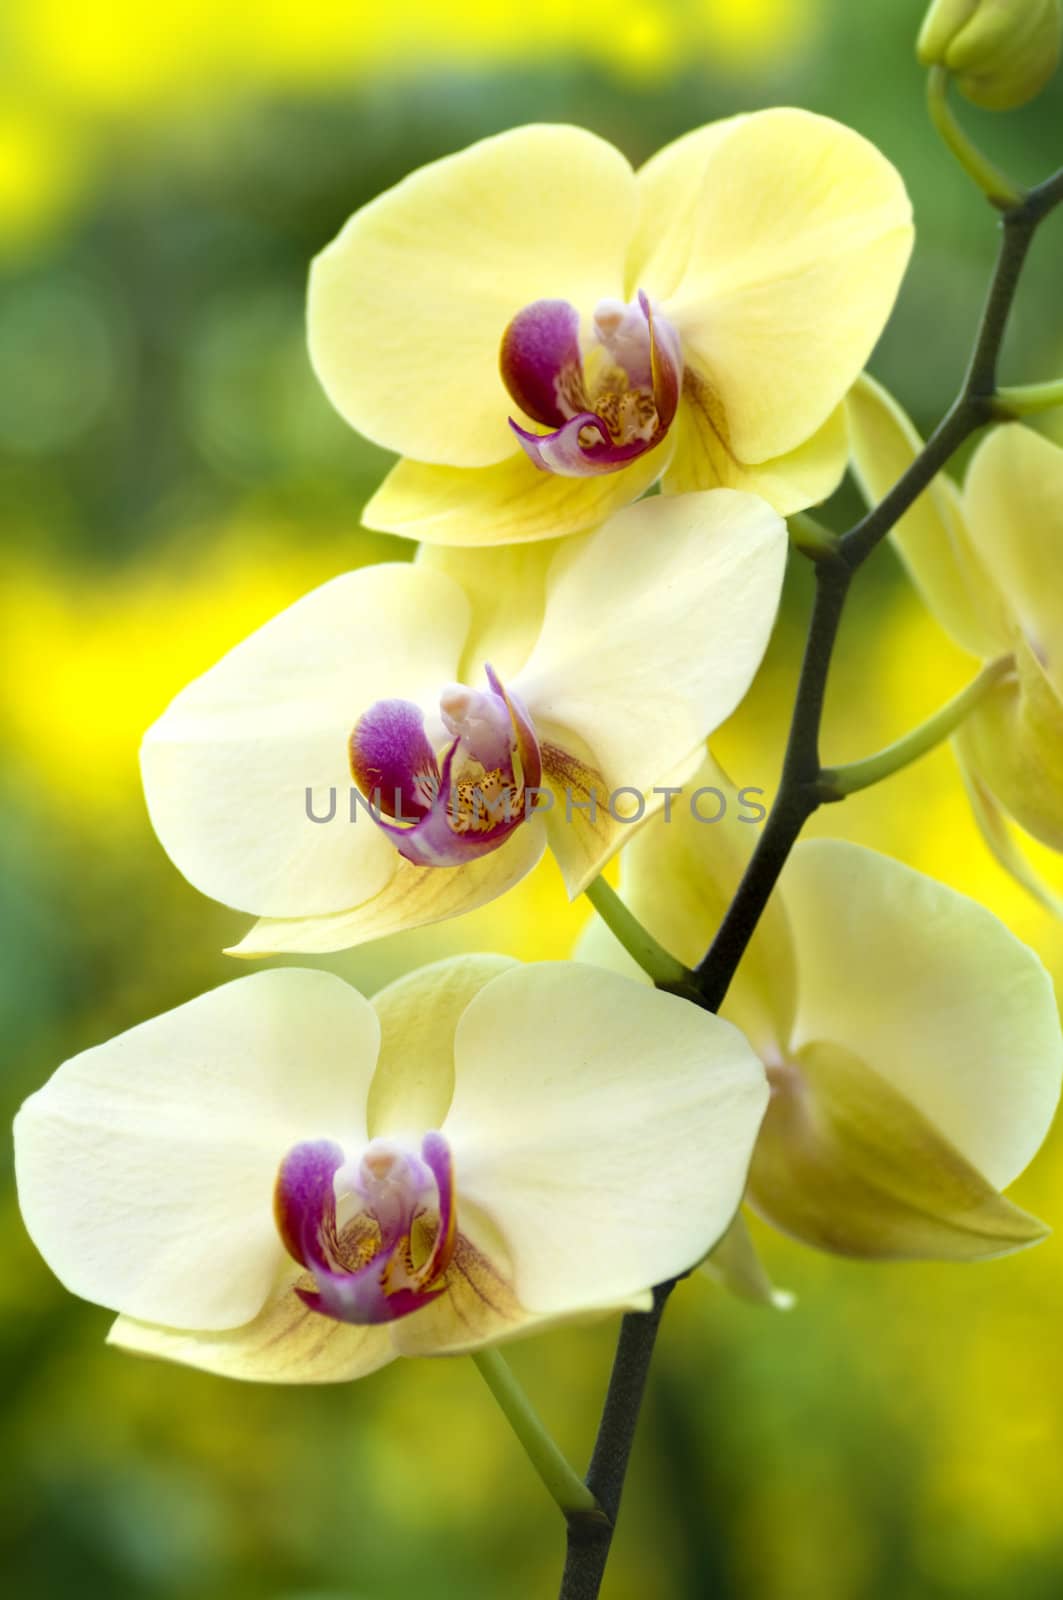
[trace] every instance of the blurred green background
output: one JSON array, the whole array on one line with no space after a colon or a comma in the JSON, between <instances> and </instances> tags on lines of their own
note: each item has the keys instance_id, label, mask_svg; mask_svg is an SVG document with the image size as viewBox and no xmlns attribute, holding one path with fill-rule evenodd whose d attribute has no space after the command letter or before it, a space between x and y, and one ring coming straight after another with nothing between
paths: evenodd
<instances>
[{"instance_id":1,"label":"blurred green background","mask_svg":"<svg viewBox=\"0 0 1063 1600\"><path fill-rule=\"evenodd\" d=\"M873 366L926 428L946 405L961 373L994 247L992 215L929 133L912 49L921 0L658 0L654 4L410 5L394 11L347 4L8 0L0 19L0 473L6 576L0 618L6 758L0 771L4 1116L65 1057L240 971L220 953L244 923L185 886L152 838L138 790L138 735L184 681L284 603L351 564L410 555L409 545L359 531L359 511L388 461L341 425L315 387L303 349L306 265L353 209L415 165L524 120L576 120L612 139L635 162L698 123L750 107L791 102L842 118L876 141L904 172L917 207L918 253ZM699 1283L676 1295L665 1326L606 1592L611 1600L1035 1599L1059 1595L1063 1572L1059 1490L1063 1429L1063 1245L981 1267L868 1267L827 1260L771 1236L763 1244L775 1278L800 1296L788 1316L756 1312ZM562 1545L556 1517L468 1361L404 1363L356 1386L308 1392L249 1388L105 1350L106 1313L68 1298L37 1258L22 1229L2 1147L0 1531L8 1593L151 1600L495 1600L555 1593ZM883 550L858 586L842 641L828 714L828 760L863 755L932 710L972 669L940 636ZM985 900L1063 976L1063 934L993 864L974 833L947 750L819 820L823 827L891 851ZM457 947L564 955L583 920L548 864L508 900L468 918L327 962L366 988ZM607 1323L516 1347L513 1361L576 1461L586 1459L616 1331ZM808 594L807 574L796 572L762 678L718 746L738 782L773 788ZM1058 218L1037 243L1007 349L1009 382L1054 376L1063 362ZM1059 163L1063 97L1057 84L1032 109L1001 119L963 112L1005 166L1032 180ZM1053 1222L1063 1217L1063 1143L1057 1136L1016 1196ZM828 515L856 509L846 490Z\"/></svg>"}]
</instances>

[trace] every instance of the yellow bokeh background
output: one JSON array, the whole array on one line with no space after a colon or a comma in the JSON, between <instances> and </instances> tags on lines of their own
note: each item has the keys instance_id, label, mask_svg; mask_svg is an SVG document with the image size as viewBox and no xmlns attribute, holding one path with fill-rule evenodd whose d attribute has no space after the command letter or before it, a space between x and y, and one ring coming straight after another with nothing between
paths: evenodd
<instances>
[{"instance_id":1,"label":"yellow bokeh background","mask_svg":"<svg viewBox=\"0 0 1063 1600\"><path fill-rule=\"evenodd\" d=\"M6 574L1 605L4 844L8 1110L64 1057L240 971L219 953L245 923L180 881L150 834L135 758L140 734L184 683L281 606L349 565L409 553L358 528L358 512L386 462L346 433L315 392L302 351L301 281L309 255L376 185L485 131L538 116L586 121L641 160L662 139L742 107L793 101L841 116L881 143L909 178L920 227L920 247L895 320L872 364L926 426L950 398L993 251L993 224L924 125L912 49L920 6L851 7L846 0L660 0L654 4L424 5L111 3L11 0L0 23L0 441ZM760 1234L774 1276L800 1295L788 1316L758 1312L692 1283L670 1309L606 1594L614 1600L996 1597L1055 1595L1063 1561L1057 1488L1063 1439L1063 1248L1054 1240L1022 1257L976 1268L853 1266ZM69 1300L25 1240L8 1182L0 1247L1 1366L13 1396L0 1430L11 1474L0 1501L0 1530L14 1584L47 1595L395 1600L415 1592L467 1600L552 1593L561 1533L469 1362L406 1364L352 1388L311 1393L248 1389L106 1351L106 1315ZM843 632L827 710L826 758L850 760L893 739L967 681L974 665L946 642L884 550L860 580ZM812 827L890 852L987 903L1063 978L1063 931L1000 871L980 842L947 749L886 784L818 815ZM567 955L585 917L548 863L506 900L463 919L328 961L366 989L453 949L498 948L532 959ZM809 597L808 572L794 571L768 660L748 701L720 736L718 753L740 783L774 789ZM588 1454L614 1328L555 1334L515 1351L514 1362L575 1460ZM1055 273L1060 234L1046 231L1008 351L1009 379L1046 377L1063 351ZM1058 163L1059 92L1025 115L977 127L1025 177ZM1063 1147L1055 1136L1016 1197L1055 1224L1063 1215ZM857 509L851 492L828 511L838 524Z\"/></svg>"}]
</instances>

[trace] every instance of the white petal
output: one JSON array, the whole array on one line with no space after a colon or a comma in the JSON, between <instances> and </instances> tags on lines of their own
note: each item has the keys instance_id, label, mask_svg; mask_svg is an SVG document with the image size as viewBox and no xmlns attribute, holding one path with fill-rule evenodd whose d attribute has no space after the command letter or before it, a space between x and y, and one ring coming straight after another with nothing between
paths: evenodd
<instances>
[{"instance_id":1,"label":"white petal","mask_svg":"<svg viewBox=\"0 0 1063 1600\"><path fill-rule=\"evenodd\" d=\"M513 1261L515 1294L526 1309L540 1314L575 1313L625 1299L701 1260L726 1230L738 1206L767 1095L764 1070L737 1029L685 1002L602 971L569 962L511 969L483 988L463 1014L455 1039L456 1092L444 1128L454 1153L458 1206L469 1200L497 1226Z\"/></svg>"},{"instance_id":2,"label":"white petal","mask_svg":"<svg viewBox=\"0 0 1063 1600\"><path fill-rule=\"evenodd\" d=\"M721 405L730 447L742 462L761 462L790 453L821 427L855 380L888 319L911 248L911 208L899 174L868 140L827 118L792 108L772 108L684 138L658 154L639 175L645 218L661 228L662 246L652 258L643 287L664 300L663 310L680 333L685 360ZM653 214L661 200L673 205L682 193L691 221L675 226Z\"/></svg>"},{"instance_id":3,"label":"white petal","mask_svg":"<svg viewBox=\"0 0 1063 1600\"><path fill-rule=\"evenodd\" d=\"M308 308L310 347L316 372L334 405L361 433L415 460L473 467L500 462L513 452L513 436L506 419L516 409L499 375L499 349L506 326L519 309L541 298L564 298L588 317L598 299L621 292L624 257L638 207L634 175L620 152L584 129L559 125L535 125L510 130L422 168L360 210L313 265Z\"/></svg>"},{"instance_id":4,"label":"white petal","mask_svg":"<svg viewBox=\"0 0 1063 1600\"><path fill-rule=\"evenodd\" d=\"M1063 897L1041 877L1028 857L1017 834L1000 805L972 768L966 757L962 740L956 740L954 749L977 826L990 851L999 864L1051 914L1063 920Z\"/></svg>"},{"instance_id":5,"label":"white petal","mask_svg":"<svg viewBox=\"0 0 1063 1600\"><path fill-rule=\"evenodd\" d=\"M896 861L844 841L818 840L799 843L783 875L782 888L798 954L798 1008L794 1046L826 1041L849 1050L903 1096L995 1187L1004 1188L1022 1171L1045 1138L1059 1096L1063 1057L1063 1044L1051 981L1038 958L981 905Z\"/></svg>"},{"instance_id":6,"label":"white petal","mask_svg":"<svg viewBox=\"0 0 1063 1600\"><path fill-rule=\"evenodd\" d=\"M506 685L526 662L542 626L545 604L547 574L561 543L557 540L545 540L527 544L488 546L478 548L425 544L418 549L417 565L446 575L460 586L471 607L471 619L458 675L461 682L482 685L484 664L490 664Z\"/></svg>"},{"instance_id":7,"label":"white petal","mask_svg":"<svg viewBox=\"0 0 1063 1600\"><path fill-rule=\"evenodd\" d=\"M19 1200L28 1231L53 1271L73 1293L136 1318L178 1329L219 1330L237 1327L257 1316L286 1258L273 1222L272 1197L277 1168L292 1144L324 1136L353 1146L366 1141L366 1103L380 1036L376 1013L358 992L328 973L289 969L259 973L223 986L69 1060L21 1109L14 1123Z\"/></svg>"},{"instance_id":8,"label":"white petal","mask_svg":"<svg viewBox=\"0 0 1063 1600\"><path fill-rule=\"evenodd\" d=\"M1013 424L994 429L981 443L970 464L964 488L964 503L972 545L1001 591L1057 696L1063 699L1063 448L1027 427Z\"/></svg>"},{"instance_id":9,"label":"white petal","mask_svg":"<svg viewBox=\"0 0 1063 1600\"><path fill-rule=\"evenodd\" d=\"M985 659L1009 649L1007 627L999 599L973 548L958 487L944 472L935 477L889 535L923 600L945 630L963 648ZM854 473L869 506L877 504L911 465L924 445L909 418L881 385L864 373L849 393L847 404Z\"/></svg>"},{"instance_id":10,"label":"white petal","mask_svg":"<svg viewBox=\"0 0 1063 1600\"><path fill-rule=\"evenodd\" d=\"M744 493L721 489L676 496L656 496L621 512L593 534L566 541L549 572L544 626L528 662L511 685L538 723L547 724L565 748L585 749L610 790L626 785L644 792L665 781L740 703L758 667L771 632L779 600L787 548L785 524L762 500Z\"/></svg>"},{"instance_id":11,"label":"white petal","mask_svg":"<svg viewBox=\"0 0 1063 1600\"><path fill-rule=\"evenodd\" d=\"M440 687L455 676L469 619L468 602L446 575L407 565L382 564L346 574L311 593L267 623L181 692L145 737L141 759L146 798L153 825L173 862L199 890L238 909L272 917L310 916L357 906L384 888L394 874L397 853L365 814L349 824L348 736L359 715L378 698L397 697L432 705ZM336 791L336 814L329 822L312 822L307 815L306 788L314 789L314 815L327 818L331 789Z\"/></svg>"},{"instance_id":12,"label":"white petal","mask_svg":"<svg viewBox=\"0 0 1063 1600\"><path fill-rule=\"evenodd\" d=\"M371 1137L417 1134L441 1127L451 1103L454 1081L454 1035L462 1013L481 988L516 963L510 958L492 954L470 954L439 961L410 973L382 989L371 1000L382 1025L379 1060L370 1092L368 1120Z\"/></svg>"}]
</instances>

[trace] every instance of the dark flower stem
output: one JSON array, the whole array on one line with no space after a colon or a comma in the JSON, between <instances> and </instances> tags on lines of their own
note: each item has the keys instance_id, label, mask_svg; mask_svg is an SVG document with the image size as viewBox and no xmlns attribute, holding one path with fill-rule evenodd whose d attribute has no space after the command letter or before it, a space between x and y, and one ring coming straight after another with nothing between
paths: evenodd
<instances>
[{"instance_id":1,"label":"dark flower stem","mask_svg":"<svg viewBox=\"0 0 1063 1600\"><path fill-rule=\"evenodd\" d=\"M815 567L816 589L777 796L745 874L708 952L690 977L697 1002L712 1012L719 1008L788 857L807 819L824 802L834 797L824 785L819 744L824 701L832 655L852 577L969 435L994 418L999 353L1025 259L1038 225L1063 199L1063 168L1003 212L999 250L970 363L958 397L924 447L884 499L838 539L836 549L818 551ZM652 1311L625 1316L587 1481L607 1519L598 1526L571 1525L559 1600L597 1600L607 1564L637 1420L661 1318L673 1283L657 1287Z\"/></svg>"}]
</instances>

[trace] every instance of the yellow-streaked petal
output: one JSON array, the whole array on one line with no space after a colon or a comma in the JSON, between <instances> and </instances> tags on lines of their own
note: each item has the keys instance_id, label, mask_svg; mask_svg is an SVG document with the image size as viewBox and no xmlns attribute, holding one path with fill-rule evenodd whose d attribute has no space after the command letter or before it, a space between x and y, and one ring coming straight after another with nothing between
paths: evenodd
<instances>
[{"instance_id":1,"label":"yellow-streaked petal","mask_svg":"<svg viewBox=\"0 0 1063 1600\"><path fill-rule=\"evenodd\" d=\"M517 1299L513 1278L513 1265L503 1240L489 1221L459 1195L460 1231L455 1255L447 1272L447 1291L425 1309L392 1325L392 1336L397 1350L407 1356L433 1356L462 1353L539 1333L564 1322L590 1322L610 1313L651 1309L653 1293L643 1290L602 1305L588 1306L575 1313L545 1314L530 1312Z\"/></svg>"},{"instance_id":2,"label":"yellow-streaked petal","mask_svg":"<svg viewBox=\"0 0 1063 1600\"><path fill-rule=\"evenodd\" d=\"M1051 980L1038 958L986 909L955 891L876 852L837 839L800 842L783 874L782 888L798 955L798 1014L793 1037L796 1048L823 1040L850 1052L904 1099L995 1188L1003 1189L1023 1170L1045 1138L1058 1100L1063 1059L1063 1040Z\"/></svg>"},{"instance_id":3,"label":"yellow-streaked petal","mask_svg":"<svg viewBox=\"0 0 1063 1600\"><path fill-rule=\"evenodd\" d=\"M630 843L664 805L664 795L647 788L618 796L576 737L569 730L558 731L543 723L544 785L553 801L542 814L549 844L571 899L582 892L619 850ZM659 790L679 788L688 782L699 767L703 753L700 744L672 771L660 777ZM564 739L564 748L552 741L554 737Z\"/></svg>"},{"instance_id":4,"label":"yellow-streaked petal","mask_svg":"<svg viewBox=\"0 0 1063 1600\"><path fill-rule=\"evenodd\" d=\"M505 328L517 311L540 298L564 299L589 316L598 300L622 293L623 265L636 214L635 178L626 160L612 146L585 130L563 125L533 125L504 132L416 171L355 214L332 244L317 257L311 273L308 313L310 350L315 370L333 404L352 426L381 445L421 461L473 467L499 462L513 451L507 417L516 411L499 375L499 348Z\"/></svg>"},{"instance_id":5,"label":"yellow-streaked petal","mask_svg":"<svg viewBox=\"0 0 1063 1600\"><path fill-rule=\"evenodd\" d=\"M1045 1237L1046 1226L1005 1199L900 1092L849 1050L828 1041L807 1045L797 1056L796 1071L777 1077L753 1160L749 1189L750 1205L771 1224L815 1247L840 1254L871 1259L984 1259L1025 1247Z\"/></svg>"},{"instance_id":6,"label":"yellow-streaked petal","mask_svg":"<svg viewBox=\"0 0 1063 1600\"><path fill-rule=\"evenodd\" d=\"M380 1054L369 1095L368 1128L372 1138L441 1128L452 1098L454 1079L454 1034L463 1011L483 986L515 963L511 958L490 954L457 956L420 968L385 987L371 999L381 1023Z\"/></svg>"},{"instance_id":7,"label":"yellow-streaked petal","mask_svg":"<svg viewBox=\"0 0 1063 1600\"><path fill-rule=\"evenodd\" d=\"M442 573L459 585L471 606L471 618L458 673L460 682L482 683L485 662L491 665L504 684L512 680L529 656L542 625L545 604L547 572L561 544L556 539L534 543L475 548L425 544L417 551L416 564Z\"/></svg>"},{"instance_id":8,"label":"yellow-streaked petal","mask_svg":"<svg viewBox=\"0 0 1063 1600\"><path fill-rule=\"evenodd\" d=\"M1063 448L1027 427L1011 424L994 429L982 442L971 461L964 487L964 505L971 542L992 579L1006 598L1008 607L1057 696L1063 701Z\"/></svg>"},{"instance_id":9,"label":"yellow-streaked petal","mask_svg":"<svg viewBox=\"0 0 1063 1600\"><path fill-rule=\"evenodd\" d=\"M356 1146L366 1141L366 1104L380 1037L376 1013L359 993L330 973L281 968L231 982L69 1060L22 1107L14 1124L19 1201L30 1236L54 1272L71 1292L141 1320L186 1330L215 1331L238 1327L258 1315L286 1258L273 1219L272 1194L278 1166L293 1144L325 1134Z\"/></svg>"},{"instance_id":10,"label":"yellow-streaked petal","mask_svg":"<svg viewBox=\"0 0 1063 1600\"><path fill-rule=\"evenodd\" d=\"M542 737L600 776L607 796L623 788L645 794L683 769L687 777L707 738L742 700L760 662L775 619L786 558L786 526L767 504L754 496L721 489L686 495L652 497L618 514L599 530L562 548L549 571L544 625L531 656L511 686L527 706ZM568 887L575 894L587 878L567 873Z\"/></svg>"},{"instance_id":11,"label":"yellow-streaked petal","mask_svg":"<svg viewBox=\"0 0 1063 1600\"><path fill-rule=\"evenodd\" d=\"M183 1332L119 1316L108 1334L108 1343L132 1353L176 1362L226 1377L250 1381L294 1384L347 1382L369 1374L392 1361L398 1353L387 1326L361 1327L340 1323L311 1310L290 1289L277 1293L253 1321L227 1332Z\"/></svg>"},{"instance_id":12,"label":"yellow-streaked petal","mask_svg":"<svg viewBox=\"0 0 1063 1600\"><path fill-rule=\"evenodd\" d=\"M459 867L414 867L388 845L395 862L394 873L380 893L351 909L331 915L302 918L261 918L228 953L239 957L258 957L280 953L326 953L349 948L390 934L459 916L503 895L533 869L543 853L545 838L540 822L533 816L494 852ZM356 826L373 828L372 821L363 815Z\"/></svg>"},{"instance_id":13,"label":"yellow-streaked petal","mask_svg":"<svg viewBox=\"0 0 1063 1600\"><path fill-rule=\"evenodd\" d=\"M844 474L848 453L848 438L844 406L837 407L813 435L787 455L757 464L740 463L719 430L726 430L725 418L689 372L673 429L676 436L671 464L661 480L664 493L683 493L723 486L758 494L783 516L822 502L836 489Z\"/></svg>"},{"instance_id":14,"label":"yellow-streaked petal","mask_svg":"<svg viewBox=\"0 0 1063 1600\"><path fill-rule=\"evenodd\" d=\"M818 430L843 398L864 365L890 313L912 247L911 206L898 172L868 141L842 125L809 112L783 108L734 119L705 155L696 141L681 143L655 158L659 168L672 160L685 166L687 203L697 214L696 226L669 234L666 218L658 224L677 252L674 259L653 258L662 288L651 278L640 286L665 300L662 308L681 336L684 360L722 407L731 448L742 462L763 462L790 453ZM674 198L680 186L673 176L666 187ZM644 210L644 225L652 228L656 219Z\"/></svg>"},{"instance_id":15,"label":"yellow-streaked petal","mask_svg":"<svg viewBox=\"0 0 1063 1600\"><path fill-rule=\"evenodd\" d=\"M998 683L962 726L956 738L970 767L1026 832L1056 851L1063 851L1063 704L1023 638L1015 636L1016 674Z\"/></svg>"},{"instance_id":16,"label":"yellow-streaked petal","mask_svg":"<svg viewBox=\"0 0 1063 1600\"><path fill-rule=\"evenodd\" d=\"M681 1000L589 966L569 962L514 968L484 987L462 1014L455 1040L455 1093L443 1130L452 1146L458 1190L499 1230L512 1260L514 1293L526 1309L543 1315L579 1313L618 1302L702 1260L731 1222L740 1201L753 1144L767 1099L763 1069L738 1030Z\"/></svg>"},{"instance_id":17,"label":"yellow-streaked petal","mask_svg":"<svg viewBox=\"0 0 1063 1600\"><path fill-rule=\"evenodd\" d=\"M939 474L892 529L891 539L922 598L942 626L961 647L986 660L1009 649L1006 624L999 599L971 543L959 489L947 475ZM851 390L847 404L854 474L870 507L879 502L913 462L923 443L909 418L886 391L865 373Z\"/></svg>"},{"instance_id":18,"label":"yellow-streaked petal","mask_svg":"<svg viewBox=\"0 0 1063 1600\"><path fill-rule=\"evenodd\" d=\"M475 468L430 465L403 459L393 468L362 513L364 526L432 544L478 546L548 540L593 528L618 509L637 499L667 467L671 447L668 435L662 443L617 472L588 477L564 477L538 469L522 450L491 466Z\"/></svg>"},{"instance_id":19,"label":"yellow-streaked petal","mask_svg":"<svg viewBox=\"0 0 1063 1600\"><path fill-rule=\"evenodd\" d=\"M430 706L455 675L469 621L469 605L461 591L446 575L403 564L381 564L351 572L317 589L266 623L181 692L145 736L140 761L151 823L170 857L195 888L237 909L271 917L311 916L343 910L386 891L395 870L395 850L364 813L349 823L348 736L359 716L378 698L399 697ZM314 816L328 818L333 789L337 808L331 821L311 822L306 808L306 789L312 789Z\"/></svg>"},{"instance_id":20,"label":"yellow-streaked petal","mask_svg":"<svg viewBox=\"0 0 1063 1600\"><path fill-rule=\"evenodd\" d=\"M1001 866L1040 904L1053 915L1063 918L1063 899L1037 872L1025 853L1001 807L978 775L971 768L964 753L961 736L955 743L956 754L975 820L991 853Z\"/></svg>"}]
</instances>

